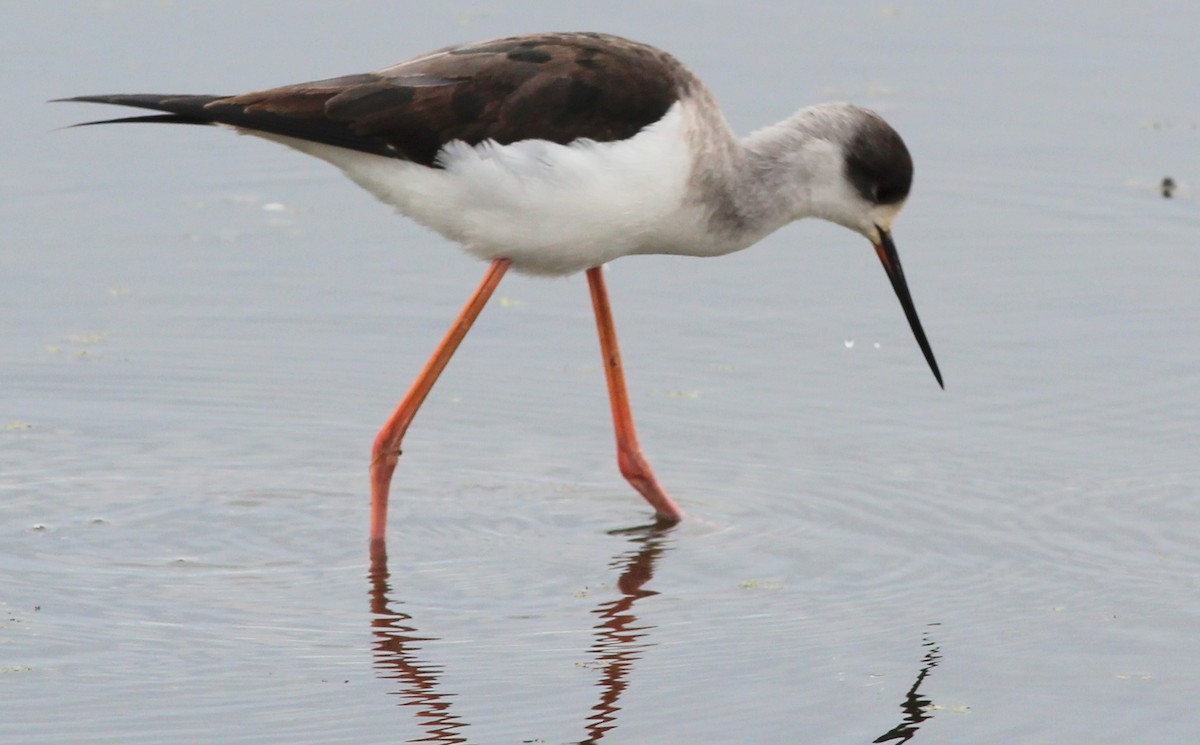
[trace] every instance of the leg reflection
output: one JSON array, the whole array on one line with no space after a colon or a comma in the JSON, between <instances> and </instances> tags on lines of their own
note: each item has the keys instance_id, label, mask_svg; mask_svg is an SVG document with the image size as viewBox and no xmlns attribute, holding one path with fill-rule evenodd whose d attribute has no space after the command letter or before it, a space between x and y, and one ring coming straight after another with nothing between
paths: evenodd
<instances>
[{"instance_id":1,"label":"leg reflection","mask_svg":"<svg viewBox=\"0 0 1200 745\"><path fill-rule=\"evenodd\" d=\"M657 560L667 549L665 537L673 529L668 525L625 531L636 548L619 556L610 563L610 568L622 570L617 585L622 597L602 604L592 612L601 620L594 628L595 641L589 650L595 661L595 667L602 672L599 701L593 706L585 728L588 736L580 745L591 745L598 742L616 726L619 699L628 685L627 679L636 661L641 658L643 650L651 646L645 639L654 627L640 624L632 609L637 600L658 594L642 587L652 578Z\"/></svg>"},{"instance_id":2,"label":"leg reflection","mask_svg":"<svg viewBox=\"0 0 1200 745\"><path fill-rule=\"evenodd\" d=\"M645 639L654 627L640 623L632 608L638 600L658 594L644 587L652 578L658 558L670 548L666 537L673 527L669 525L632 529L622 532L635 547L620 554L609 563L609 567L621 572L616 582L621 597L602 603L592 611L599 621L593 626L594 641L588 649L595 669L601 672L598 700L584 719L585 745L598 742L615 727L621 697L626 688L634 665L651 643ZM380 678L395 682L404 706L416 707L418 721L428 736L418 741L445 744L468 742L462 729L469 725L450 710L454 694L441 691L438 684L443 669L420 659L421 642L435 641L435 637L421 635L413 623L411 615L397 609L402 604L393 599L384 541L372 542L370 581L374 665Z\"/></svg>"},{"instance_id":3,"label":"leg reflection","mask_svg":"<svg viewBox=\"0 0 1200 745\"><path fill-rule=\"evenodd\" d=\"M372 545L370 579L374 665L380 678L398 681L397 694L404 700L403 705L417 708L417 720L429 736L419 741L447 745L465 743L467 739L458 731L468 725L450 711L453 694L438 691L438 680L443 668L423 661L419 657L419 642L434 641L435 637L422 637L411 623L411 615L394 609L389 599L391 591L385 546L381 541Z\"/></svg>"}]
</instances>

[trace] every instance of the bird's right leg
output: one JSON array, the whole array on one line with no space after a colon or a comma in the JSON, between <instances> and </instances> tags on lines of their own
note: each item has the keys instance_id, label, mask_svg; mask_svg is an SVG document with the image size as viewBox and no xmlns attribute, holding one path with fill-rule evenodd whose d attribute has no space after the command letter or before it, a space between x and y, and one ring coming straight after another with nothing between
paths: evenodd
<instances>
[{"instance_id":1,"label":"bird's right leg","mask_svg":"<svg viewBox=\"0 0 1200 745\"><path fill-rule=\"evenodd\" d=\"M370 539L373 545L382 544L386 530L388 498L391 478L399 458L401 440L423 402L511 264L509 259L496 259L491 265L483 280L396 410L377 435L373 446L371 468L372 501Z\"/></svg>"}]
</instances>

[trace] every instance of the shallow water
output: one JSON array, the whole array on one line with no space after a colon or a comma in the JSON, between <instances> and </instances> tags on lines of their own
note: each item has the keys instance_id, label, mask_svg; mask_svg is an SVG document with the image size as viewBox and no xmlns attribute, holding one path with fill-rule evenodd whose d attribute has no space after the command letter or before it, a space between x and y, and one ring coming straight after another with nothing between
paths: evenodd
<instances>
[{"instance_id":1,"label":"shallow water","mask_svg":"<svg viewBox=\"0 0 1200 745\"><path fill-rule=\"evenodd\" d=\"M358 3L353 14L318 4L109 2L27 6L0 30L0 57L12 78L0 154L0 216L7 227L0 266L0 738L7 742L895 742L1183 742L1195 736L1200 648L1200 466L1196 465L1200 297L1196 243L1200 126L1190 34L1198 11L1184 2L1143 7L805 4L804 15L769 4L448 5L416 15L393 3ZM266 143L188 127L56 129L105 110L41 102L61 95L130 90L232 91L373 68L443 43L545 28L610 29L675 51L712 85L738 131L749 131L812 101L846 98L879 109L906 137L917 163L916 189L895 231L913 293L947 381L944 393L932 381L872 250L848 231L812 222L789 227L750 251L713 261L646 256L614 262L608 276L642 441L660 477L693 518L670 530L637 529L649 514L617 473L586 283L507 277L416 421L397 472L386 563L367 557L367 454L374 435L485 268L378 205L327 167ZM1169 200L1156 187L1166 175L1181 185Z\"/></svg>"}]
</instances>

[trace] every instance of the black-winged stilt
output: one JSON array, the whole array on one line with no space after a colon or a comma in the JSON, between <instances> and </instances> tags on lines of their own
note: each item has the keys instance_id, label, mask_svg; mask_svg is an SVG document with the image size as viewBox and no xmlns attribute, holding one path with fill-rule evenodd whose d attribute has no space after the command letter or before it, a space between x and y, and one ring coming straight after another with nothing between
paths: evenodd
<instances>
[{"instance_id":1,"label":"black-winged stilt","mask_svg":"<svg viewBox=\"0 0 1200 745\"><path fill-rule=\"evenodd\" d=\"M134 94L82 96L65 100L137 107L166 113L93 122L159 122L224 125L284 144L331 163L376 197L491 263L487 275L373 444L371 541L384 539L389 488L404 434L426 396L507 270L555 276L586 271L595 311L614 420L620 471L664 521L678 521L684 514L658 482L637 441L603 274L602 264L629 254L721 255L746 248L782 226L804 217L821 217L864 235L874 245L926 360L940 386L943 379L914 307L890 230L910 191L913 161L899 135L873 111L843 103L815 105L741 139L735 136L707 87L674 57L653 47L609 34L548 32L443 48L381 70L230 96Z\"/></svg>"}]
</instances>

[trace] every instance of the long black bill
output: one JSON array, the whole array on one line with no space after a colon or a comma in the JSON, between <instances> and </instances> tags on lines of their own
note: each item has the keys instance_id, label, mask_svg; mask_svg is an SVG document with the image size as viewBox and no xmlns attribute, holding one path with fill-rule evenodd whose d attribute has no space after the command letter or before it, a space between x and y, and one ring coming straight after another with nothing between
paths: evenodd
<instances>
[{"instance_id":1,"label":"long black bill","mask_svg":"<svg viewBox=\"0 0 1200 745\"><path fill-rule=\"evenodd\" d=\"M932 350L924 332L907 285L896 248L889 232L877 227L881 242L874 246L901 304L909 324L929 366L939 385L944 389L944 383Z\"/></svg>"}]
</instances>

